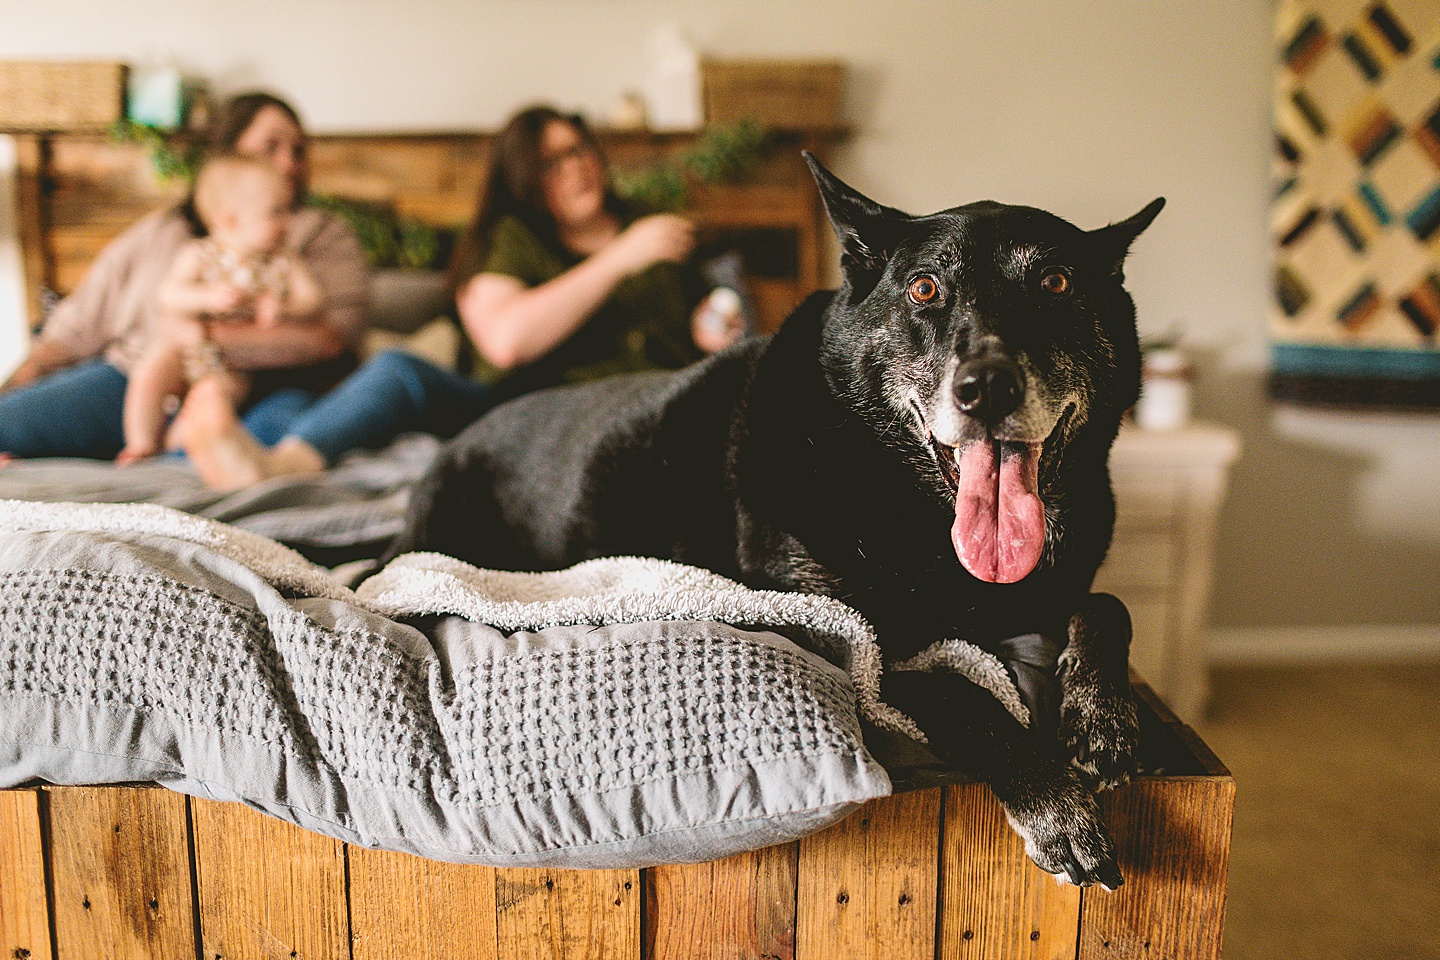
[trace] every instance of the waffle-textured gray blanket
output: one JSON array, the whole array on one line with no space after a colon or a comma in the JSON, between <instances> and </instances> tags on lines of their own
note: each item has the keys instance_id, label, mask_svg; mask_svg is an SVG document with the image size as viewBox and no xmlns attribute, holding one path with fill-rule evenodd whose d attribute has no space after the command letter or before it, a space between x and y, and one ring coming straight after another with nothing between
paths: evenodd
<instances>
[{"instance_id":1,"label":"waffle-textured gray blanket","mask_svg":"<svg viewBox=\"0 0 1440 960\"><path fill-rule=\"evenodd\" d=\"M368 595L356 595L284 547L223 525L155 506L37 504L0 502L0 787L38 779L59 783L157 782L195 795L234 800L342 840L464 862L607 867L709 859L797 837L843 816L865 799L889 792L889 781L863 747L846 673L763 627L798 627L797 616L750 606L750 628L653 616L668 603L695 607L717 584L710 574L657 561L604 560L562 573L493 578L451 565L426 573L426 557L406 558L417 581L398 569ZM438 605L487 605L504 629L445 613L402 615L428 606L420 580L438 576L466 586ZM728 603L741 603L749 591L727 584Z\"/></svg>"}]
</instances>

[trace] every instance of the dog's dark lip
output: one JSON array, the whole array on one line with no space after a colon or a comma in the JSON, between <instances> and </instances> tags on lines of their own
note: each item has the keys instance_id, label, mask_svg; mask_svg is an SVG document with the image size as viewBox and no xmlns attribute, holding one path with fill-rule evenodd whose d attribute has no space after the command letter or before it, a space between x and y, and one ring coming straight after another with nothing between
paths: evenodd
<instances>
[{"instance_id":1,"label":"dog's dark lip","mask_svg":"<svg viewBox=\"0 0 1440 960\"><path fill-rule=\"evenodd\" d=\"M955 461L955 448L943 444L934 438L933 433L928 435L931 451L939 466L941 474L950 490L952 496L958 496L960 478L958 466Z\"/></svg>"},{"instance_id":2,"label":"dog's dark lip","mask_svg":"<svg viewBox=\"0 0 1440 960\"><path fill-rule=\"evenodd\" d=\"M926 434L930 449L938 464L942 475L952 495L958 495L960 477L955 458L956 446L947 445L937 440L932 432L927 429ZM1058 437L1063 437L1077 408L1076 403L1070 402L1062 413L1047 437L1037 441L1027 441L991 436L989 440L1000 444L1003 450L1014 453L1037 444L1047 446ZM966 444L980 441L987 438L974 438L961 441Z\"/></svg>"},{"instance_id":3,"label":"dog's dark lip","mask_svg":"<svg viewBox=\"0 0 1440 960\"><path fill-rule=\"evenodd\" d=\"M1063 439L1069 431L1071 421L1079 408L1075 401L1071 401L1062 412L1055 425L1048 436L1044 441L1044 445L1048 446L1059 438Z\"/></svg>"}]
</instances>

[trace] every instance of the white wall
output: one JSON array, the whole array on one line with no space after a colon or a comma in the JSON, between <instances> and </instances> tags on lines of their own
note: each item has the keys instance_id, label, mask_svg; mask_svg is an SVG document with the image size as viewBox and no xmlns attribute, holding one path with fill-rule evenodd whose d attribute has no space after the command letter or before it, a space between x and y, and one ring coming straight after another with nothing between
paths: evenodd
<instances>
[{"instance_id":1,"label":"white wall","mask_svg":"<svg viewBox=\"0 0 1440 960\"><path fill-rule=\"evenodd\" d=\"M1166 211L1137 245L1128 271L1145 333L1179 325L1204 360L1200 411L1241 428L1248 446L1224 525L1214 618L1223 625L1440 622L1440 590L1433 586L1440 553L1433 466L1440 457L1440 418L1275 416L1263 397L1264 315L1269 293L1265 215L1269 186L1272 3L1268 0L960 0L801 0L743 3L697 0L680 7L648 0L173 0L0 0L0 56L170 58L227 90L262 84L295 99L315 130L440 129L496 125L520 103L544 98L600 115L621 92L642 86L645 34L661 20L677 20L706 53L722 56L839 56L854 66L849 112L857 134L836 156L837 172L884 202L920 213L983 197L1048 207L1087 228L1124 217L1158 194L1170 199Z\"/></svg>"}]
</instances>

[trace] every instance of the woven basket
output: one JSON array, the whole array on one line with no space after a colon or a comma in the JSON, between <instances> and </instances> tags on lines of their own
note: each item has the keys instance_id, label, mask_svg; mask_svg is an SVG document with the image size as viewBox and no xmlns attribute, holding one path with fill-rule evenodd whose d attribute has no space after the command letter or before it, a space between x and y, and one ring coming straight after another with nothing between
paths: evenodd
<instances>
[{"instance_id":1,"label":"woven basket","mask_svg":"<svg viewBox=\"0 0 1440 960\"><path fill-rule=\"evenodd\" d=\"M123 117L125 97L125 64L113 62L64 62L0 61L0 131L21 132L74 131L81 132L102 130Z\"/></svg>"},{"instance_id":2,"label":"woven basket","mask_svg":"<svg viewBox=\"0 0 1440 960\"><path fill-rule=\"evenodd\" d=\"M820 60L707 60L702 65L706 118L710 124L725 124L751 117L769 127L781 129L832 129L840 125L845 69L843 62Z\"/></svg>"}]
</instances>

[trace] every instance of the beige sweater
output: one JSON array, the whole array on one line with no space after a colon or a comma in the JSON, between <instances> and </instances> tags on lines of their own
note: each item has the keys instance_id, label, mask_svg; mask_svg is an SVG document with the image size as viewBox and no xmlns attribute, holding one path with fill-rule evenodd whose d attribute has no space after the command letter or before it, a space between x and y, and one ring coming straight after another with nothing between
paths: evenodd
<instances>
[{"instance_id":1,"label":"beige sweater","mask_svg":"<svg viewBox=\"0 0 1440 960\"><path fill-rule=\"evenodd\" d=\"M184 217L174 209L149 214L104 248L76 289L57 306L38 335L81 361L101 357L127 373L158 331L156 292L182 246L194 238ZM348 227L334 216L306 206L293 214L285 248L298 253L324 292L324 323L351 342L357 337L364 318L368 292L368 270L362 248Z\"/></svg>"}]
</instances>

